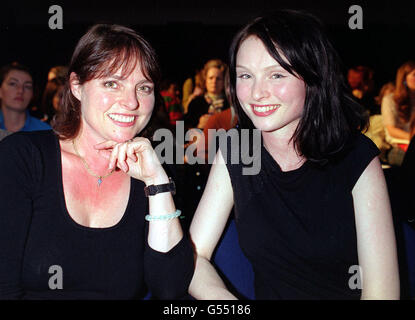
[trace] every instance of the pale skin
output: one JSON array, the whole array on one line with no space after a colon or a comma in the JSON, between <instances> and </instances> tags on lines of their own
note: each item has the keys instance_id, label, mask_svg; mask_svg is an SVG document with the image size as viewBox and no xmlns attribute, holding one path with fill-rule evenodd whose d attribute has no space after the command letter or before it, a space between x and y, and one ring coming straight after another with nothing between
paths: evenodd
<instances>
[{"instance_id":1,"label":"pale skin","mask_svg":"<svg viewBox=\"0 0 415 320\"><path fill-rule=\"evenodd\" d=\"M105 228L113 226L121 220L128 203L131 177L142 181L147 185L169 183L168 178L148 140L141 137L133 138L148 124L154 105L153 83L144 77L139 62L129 76L122 79L120 70L111 77L91 80L81 85L73 72L70 76L71 91L81 103L82 112L80 133L73 140L60 140L62 159L62 173L66 206L72 219L79 224L94 228ZM167 221L155 221L149 222L148 244L156 251L167 252L179 242L183 235L179 221L177 218ZM175 206L170 192L149 196L149 215L163 215L175 212ZM81 159L75 152L73 141L79 153L95 174L104 176L110 173L98 187L96 177L88 173Z\"/></svg>"},{"instance_id":2,"label":"pale skin","mask_svg":"<svg viewBox=\"0 0 415 320\"><path fill-rule=\"evenodd\" d=\"M237 75L236 92L242 107L257 128L261 130L265 147L285 172L301 167L305 159L298 155L290 139L300 119L305 97L305 85L303 81L284 70L269 54L259 39L251 36L241 43L237 56ZM387 188L379 160L375 157L363 172L353 189L352 194L354 202L359 264L362 269L363 279L362 299L398 299L400 290L395 238ZM190 229L190 234L196 250L197 256L195 272L188 292L197 299L236 299L229 291L210 262L211 257L223 231L234 203L231 181L220 150L211 169L206 187L193 219ZM269 115L265 115L260 109L265 106L276 109Z\"/></svg>"}]
</instances>

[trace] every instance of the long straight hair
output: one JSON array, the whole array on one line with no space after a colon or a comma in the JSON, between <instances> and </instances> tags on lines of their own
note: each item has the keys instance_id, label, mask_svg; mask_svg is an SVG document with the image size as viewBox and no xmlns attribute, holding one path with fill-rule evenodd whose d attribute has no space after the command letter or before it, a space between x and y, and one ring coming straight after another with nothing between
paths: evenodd
<instances>
[{"instance_id":1,"label":"long straight hair","mask_svg":"<svg viewBox=\"0 0 415 320\"><path fill-rule=\"evenodd\" d=\"M315 17L305 12L289 10L279 10L267 16L259 17L255 19L240 30L233 39L230 49L230 90L232 103L237 112L241 128L254 128L253 123L243 111L236 94L236 56L242 42L250 36L255 36L262 41L270 55L288 72L304 81L306 86L306 93L303 114L292 138L297 151L301 155L312 161L324 164L333 156L344 149L350 138L362 130L367 126L368 118L362 106L355 102L350 93L341 70L341 64L338 55L329 40L320 21ZM283 59L282 55L286 58L287 62Z\"/></svg>"}]
</instances>

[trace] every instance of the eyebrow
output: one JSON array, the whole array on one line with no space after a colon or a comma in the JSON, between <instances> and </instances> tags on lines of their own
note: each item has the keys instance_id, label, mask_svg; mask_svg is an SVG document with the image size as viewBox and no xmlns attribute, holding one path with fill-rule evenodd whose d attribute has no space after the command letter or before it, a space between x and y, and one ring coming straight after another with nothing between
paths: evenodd
<instances>
[{"instance_id":1,"label":"eyebrow","mask_svg":"<svg viewBox=\"0 0 415 320\"><path fill-rule=\"evenodd\" d=\"M268 70L276 68L281 69L286 71L281 65L277 64L273 65L271 65L267 67L264 68L264 70ZM236 68L241 68L245 69L250 70L249 68L241 65L236 65Z\"/></svg>"},{"instance_id":2,"label":"eyebrow","mask_svg":"<svg viewBox=\"0 0 415 320\"><path fill-rule=\"evenodd\" d=\"M20 82L20 80L16 78L12 77L11 77L7 80L11 81L9 80L13 80L19 82ZM34 82L32 81L28 80L30 81L25 81L22 83L28 83L32 84Z\"/></svg>"},{"instance_id":3,"label":"eyebrow","mask_svg":"<svg viewBox=\"0 0 415 320\"><path fill-rule=\"evenodd\" d=\"M110 75L112 76L108 76L108 78L113 78L117 80L121 80L120 81L127 79L126 78L119 75ZM139 84L146 83L153 84L153 82L145 78L141 80L136 84Z\"/></svg>"}]
</instances>

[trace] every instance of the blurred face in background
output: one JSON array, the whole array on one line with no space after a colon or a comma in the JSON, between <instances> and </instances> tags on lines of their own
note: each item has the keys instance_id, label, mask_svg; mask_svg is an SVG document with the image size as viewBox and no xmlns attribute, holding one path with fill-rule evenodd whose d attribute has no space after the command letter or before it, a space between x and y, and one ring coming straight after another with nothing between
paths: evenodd
<instances>
[{"instance_id":1,"label":"blurred face in background","mask_svg":"<svg viewBox=\"0 0 415 320\"><path fill-rule=\"evenodd\" d=\"M363 74L354 70L349 70L347 79L350 86L352 90L355 89L359 89L362 87L363 79Z\"/></svg>"},{"instance_id":2,"label":"blurred face in background","mask_svg":"<svg viewBox=\"0 0 415 320\"><path fill-rule=\"evenodd\" d=\"M411 91L415 92L415 69L408 73L405 78L406 84L406 85L410 91Z\"/></svg>"},{"instance_id":3,"label":"blurred face in background","mask_svg":"<svg viewBox=\"0 0 415 320\"><path fill-rule=\"evenodd\" d=\"M60 86L53 97L52 102L52 103L54 110L58 111L60 102L61 99L64 86Z\"/></svg>"},{"instance_id":4,"label":"blurred face in background","mask_svg":"<svg viewBox=\"0 0 415 320\"><path fill-rule=\"evenodd\" d=\"M211 94L217 95L223 92L224 88L224 77L223 72L219 69L215 67L211 67L208 71L206 75L206 84L205 82L207 92Z\"/></svg>"},{"instance_id":5,"label":"blurred face in background","mask_svg":"<svg viewBox=\"0 0 415 320\"><path fill-rule=\"evenodd\" d=\"M1 104L2 108L6 108L18 112L24 112L28 106L33 96L33 81L31 75L24 71L18 70L11 70L6 76L0 87L0 94Z\"/></svg>"}]
</instances>

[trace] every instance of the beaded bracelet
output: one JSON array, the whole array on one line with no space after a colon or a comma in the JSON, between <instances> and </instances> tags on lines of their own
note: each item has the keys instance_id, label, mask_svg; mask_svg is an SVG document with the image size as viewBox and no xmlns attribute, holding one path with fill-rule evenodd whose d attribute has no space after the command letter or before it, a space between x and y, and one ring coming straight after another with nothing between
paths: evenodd
<instances>
[{"instance_id":1,"label":"beaded bracelet","mask_svg":"<svg viewBox=\"0 0 415 320\"><path fill-rule=\"evenodd\" d=\"M174 213L163 215L155 216L151 215L147 215L145 216L145 220L149 221L162 220L170 220L174 218L179 217L181 214L181 212L178 208Z\"/></svg>"}]
</instances>

